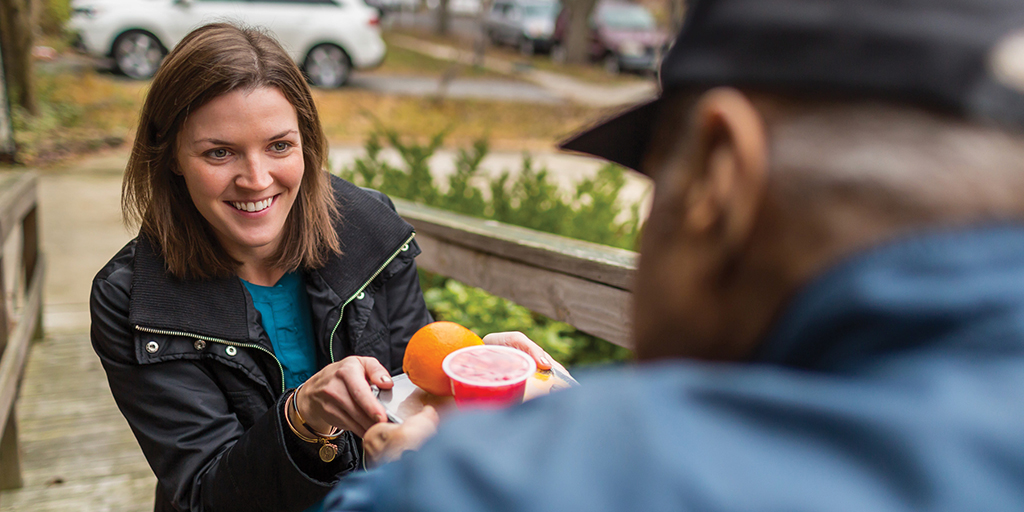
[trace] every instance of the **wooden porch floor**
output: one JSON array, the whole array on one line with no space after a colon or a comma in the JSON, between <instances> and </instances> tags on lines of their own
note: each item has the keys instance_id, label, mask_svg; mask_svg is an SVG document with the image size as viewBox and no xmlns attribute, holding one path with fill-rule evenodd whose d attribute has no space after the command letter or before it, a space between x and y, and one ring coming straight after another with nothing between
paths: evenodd
<instances>
[{"instance_id":1,"label":"wooden porch floor","mask_svg":"<svg viewBox=\"0 0 1024 512\"><path fill-rule=\"evenodd\" d=\"M129 428L113 401L99 360L92 350L87 333L52 334L32 347L16 408L22 452L24 488L0 492L0 510L34 512L135 512L152 511L156 481Z\"/></svg>"}]
</instances>

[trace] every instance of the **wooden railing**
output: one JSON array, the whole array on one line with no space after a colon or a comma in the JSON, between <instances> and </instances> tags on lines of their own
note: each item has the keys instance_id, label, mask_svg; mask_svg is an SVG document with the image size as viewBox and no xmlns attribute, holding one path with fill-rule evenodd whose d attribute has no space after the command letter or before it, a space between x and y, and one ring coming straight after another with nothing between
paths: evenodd
<instances>
[{"instance_id":1,"label":"wooden railing","mask_svg":"<svg viewBox=\"0 0 1024 512\"><path fill-rule=\"evenodd\" d=\"M578 329L621 346L631 348L631 285L636 263L636 253L492 221L478 219L397 199L395 203L400 214L416 228L417 240L424 252L416 259L419 267L451 278L508 299L533 311L570 324Z\"/></svg>"},{"instance_id":2,"label":"wooden railing","mask_svg":"<svg viewBox=\"0 0 1024 512\"><path fill-rule=\"evenodd\" d=\"M33 173L0 173L0 240L6 248L8 239L20 226L21 246L16 255L18 261L14 293L9 296L4 281L4 266L0 257L0 358L0 425L3 429L0 441L0 489L18 488L22 486L20 457L14 408L31 340L42 338L42 292L44 264L39 248L36 187L37 179ZM16 318L11 314L17 310Z\"/></svg>"}]
</instances>

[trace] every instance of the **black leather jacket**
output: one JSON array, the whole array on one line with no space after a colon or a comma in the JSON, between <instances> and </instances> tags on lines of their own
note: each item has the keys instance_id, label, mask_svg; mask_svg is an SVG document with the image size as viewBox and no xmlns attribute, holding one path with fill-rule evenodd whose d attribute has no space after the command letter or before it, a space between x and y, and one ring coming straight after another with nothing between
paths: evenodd
<instances>
[{"instance_id":1,"label":"black leather jacket","mask_svg":"<svg viewBox=\"0 0 1024 512\"><path fill-rule=\"evenodd\" d=\"M238 278L184 282L167 274L164 263L143 235L126 245L95 277L91 298L91 340L107 374L113 396L132 429L158 479L155 511L301 511L323 497L339 477L361 465L361 441L350 433L338 439L339 454L330 464L320 461L316 445L299 441L283 422L284 376L250 296ZM430 321L419 286L414 258L420 252L413 240L413 229L396 214L390 201L381 193L364 190L336 178L332 180L343 218L338 226L343 254L305 275L320 367L350 355L374 356L394 374L400 372L406 343L416 330Z\"/></svg>"}]
</instances>

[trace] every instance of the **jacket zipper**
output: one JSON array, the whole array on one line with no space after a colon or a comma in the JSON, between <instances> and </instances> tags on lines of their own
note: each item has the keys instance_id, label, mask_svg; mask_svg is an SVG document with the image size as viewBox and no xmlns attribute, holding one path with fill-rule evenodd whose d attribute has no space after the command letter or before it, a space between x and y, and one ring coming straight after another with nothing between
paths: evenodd
<instances>
[{"instance_id":1,"label":"jacket zipper","mask_svg":"<svg viewBox=\"0 0 1024 512\"><path fill-rule=\"evenodd\" d=\"M216 338L179 331L164 330L145 327L136 324L135 329L142 332L165 335L189 337L205 341L238 347L256 349L264 352L271 356L278 365L281 375L281 393L283 394L286 390L284 382L284 371L282 365L273 352L259 345L253 344L234 342Z\"/></svg>"},{"instance_id":2,"label":"jacket zipper","mask_svg":"<svg viewBox=\"0 0 1024 512\"><path fill-rule=\"evenodd\" d=\"M284 373L283 366L273 352L259 345L235 342L186 332L157 329L136 325L135 329L142 332L165 335L189 337L204 341L245 348L257 349L269 355L278 365L281 376L281 390L282 394L286 391L284 380ZM405 249L415 236L414 232L371 276L356 292L344 302L339 313L339 318L331 333L329 340L329 347L331 362L335 362L333 347L333 339L342 320L344 309L361 292Z\"/></svg>"},{"instance_id":3,"label":"jacket zipper","mask_svg":"<svg viewBox=\"0 0 1024 512\"><path fill-rule=\"evenodd\" d=\"M350 296L343 304L339 312L339 317L337 322L332 330L331 335L328 341L329 345L329 351L331 362L335 362L335 358L333 348L333 341L337 329L342 321L344 311L345 307L361 293L399 254L408 248L408 244L411 243L415 236L414 231L407 240L371 275L369 279Z\"/></svg>"}]
</instances>

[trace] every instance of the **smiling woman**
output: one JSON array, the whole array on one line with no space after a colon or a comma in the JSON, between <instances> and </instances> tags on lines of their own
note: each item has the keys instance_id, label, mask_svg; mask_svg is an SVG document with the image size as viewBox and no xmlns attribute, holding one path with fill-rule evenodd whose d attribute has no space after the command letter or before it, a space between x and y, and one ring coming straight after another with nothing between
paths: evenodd
<instances>
[{"instance_id":1,"label":"smiling woman","mask_svg":"<svg viewBox=\"0 0 1024 512\"><path fill-rule=\"evenodd\" d=\"M147 97L123 185L123 208L127 219L140 225L140 233L97 274L91 297L92 343L105 368L112 392L158 478L156 511L312 510L338 478L361 465L360 435L386 415L369 386L391 387L390 374L400 372L405 345L415 330L431 321L418 284L412 228L399 217L386 197L329 176L325 170L327 146L306 78L276 41L260 32L218 23L194 30L166 57Z\"/></svg>"},{"instance_id":2,"label":"smiling woman","mask_svg":"<svg viewBox=\"0 0 1024 512\"><path fill-rule=\"evenodd\" d=\"M361 435L387 416L370 387L391 388L391 376L400 372L406 345L414 332L431 321L420 290L414 257L419 253L411 226L401 219L386 196L330 176L325 169L327 150L322 127L305 77L278 43L265 33L217 23L196 29L171 51L155 77L144 106L122 189L125 218L140 225L139 234L96 275L91 296L92 342L106 372L114 398L132 428L158 480L156 511L313 511L336 480L362 465ZM528 339L523 347L544 354Z\"/></svg>"}]
</instances>

